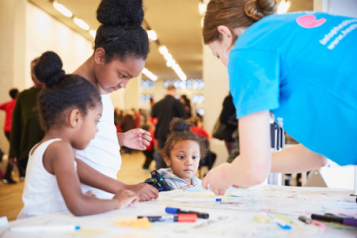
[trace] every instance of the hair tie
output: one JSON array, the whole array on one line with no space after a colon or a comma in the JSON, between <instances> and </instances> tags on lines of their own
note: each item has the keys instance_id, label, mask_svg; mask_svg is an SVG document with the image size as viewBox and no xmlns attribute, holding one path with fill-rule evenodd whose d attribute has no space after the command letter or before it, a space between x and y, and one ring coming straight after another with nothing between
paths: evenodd
<instances>
[{"instance_id":1,"label":"hair tie","mask_svg":"<svg viewBox=\"0 0 357 238\"><path fill-rule=\"evenodd\" d=\"M255 3L258 10L259 11L263 13L263 11L259 4L257 0L255 2Z\"/></svg>"},{"instance_id":2,"label":"hair tie","mask_svg":"<svg viewBox=\"0 0 357 238\"><path fill-rule=\"evenodd\" d=\"M258 0L251 0L247 2L244 6L244 11L247 16L255 21L257 21L261 19L261 17L257 17L254 13L251 12L254 12L250 9L248 9L249 5L254 3L255 6L258 12L264 15L263 11L262 10L257 1Z\"/></svg>"},{"instance_id":3,"label":"hair tie","mask_svg":"<svg viewBox=\"0 0 357 238\"><path fill-rule=\"evenodd\" d=\"M115 37L111 37L106 39L107 42L112 42L117 40L120 38L117 36Z\"/></svg>"}]
</instances>

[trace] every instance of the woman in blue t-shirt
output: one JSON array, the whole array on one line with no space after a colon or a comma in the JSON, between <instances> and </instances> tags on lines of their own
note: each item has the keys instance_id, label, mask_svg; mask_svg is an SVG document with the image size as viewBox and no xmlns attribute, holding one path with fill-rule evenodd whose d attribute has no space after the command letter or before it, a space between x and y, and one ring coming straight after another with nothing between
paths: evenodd
<instances>
[{"instance_id":1,"label":"woman in blue t-shirt","mask_svg":"<svg viewBox=\"0 0 357 238\"><path fill-rule=\"evenodd\" d=\"M279 15L274 15L278 4L273 0L211 0L208 5L204 21L203 36L205 44L209 45L214 55L228 67L229 85L239 120L239 132L241 155L231 164L222 164L208 173L202 184L206 189L209 183L211 191L217 194L223 194L229 186L246 187L263 182L270 172L277 173L293 173L311 170L325 165L328 158L342 165L357 164L357 154L354 143L357 132L357 76L355 62L357 54L357 19L316 12L301 12ZM282 118L284 128L300 145L272 154L270 150L270 139L269 114L271 110L277 118Z\"/></svg>"}]
</instances>

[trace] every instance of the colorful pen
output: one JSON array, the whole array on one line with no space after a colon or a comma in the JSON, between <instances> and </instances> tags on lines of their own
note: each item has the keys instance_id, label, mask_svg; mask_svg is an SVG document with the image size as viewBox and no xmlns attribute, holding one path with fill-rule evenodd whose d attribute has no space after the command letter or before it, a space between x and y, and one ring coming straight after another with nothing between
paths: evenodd
<instances>
[{"instance_id":1,"label":"colorful pen","mask_svg":"<svg viewBox=\"0 0 357 238\"><path fill-rule=\"evenodd\" d=\"M223 200L220 198L174 198L171 200L175 201L182 202L220 202Z\"/></svg>"},{"instance_id":2,"label":"colorful pen","mask_svg":"<svg viewBox=\"0 0 357 238\"><path fill-rule=\"evenodd\" d=\"M344 218L328 214L322 215L316 214L312 214L311 217L312 219L321 221L326 222L330 222L343 224L345 225L357 227L357 219L349 218Z\"/></svg>"},{"instance_id":3,"label":"colorful pen","mask_svg":"<svg viewBox=\"0 0 357 238\"><path fill-rule=\"evenodd\" d=\"M266 213L260 213L261 215L265 217L269 220L272 220L274 222L280 227L285 230L290 230L291 228L292 227L283 221L270 215Z\"/></svg>"},{"instance_id":4,"label":"colorful pen","mask_svg":"<svg viewBox=\"0 0 357 238\"><path fill-rule=\"evenodd\" d=\"M299 220L305 223L306 224L316 225L321 227L325 232L326 228L325 224L322 223L318 221L312 220L308 218L303 216L299 216Z\"/></svg>"},{"instance_id":5,"label":"colorful pen","mask_svg":"<svg viewBox=\"0 0 357 238\"><path fill-rule=\"evenodd\" d=\"M62 226L26 226L12 227L9 229L13 232L20 232L24 233L37 232L41 233L48 232L71 232L75 231L80 230L80 226L68 225L64 225Z\"/></svg>"},{"instance_id":6,"label":"colorful pen","mask_svg":"<svg viewBox=\"0 0 357 238\"><path fill-rule=\"evenodd\" d=\"M203 213L192 211L182 210L178 208L168 207L165 208L165 212L166 212L170 214L196 214L197 216L197 218L207 219L209 218L209 214L207 213Z\"/></svg>"},{"instance_id":7,"label":"colorful pen","mask_svg":"<svg viewBox=\"0 0 357 238\"><path fill-rule=\"evenodd\" d=\"M197 218L197 215L195 214L181 214L177 215L172 215L154 216L139 216L137 217L138 219L143 218L149 218L147 219L151 222L196 222Z\"/></svg>"}]
</instances>

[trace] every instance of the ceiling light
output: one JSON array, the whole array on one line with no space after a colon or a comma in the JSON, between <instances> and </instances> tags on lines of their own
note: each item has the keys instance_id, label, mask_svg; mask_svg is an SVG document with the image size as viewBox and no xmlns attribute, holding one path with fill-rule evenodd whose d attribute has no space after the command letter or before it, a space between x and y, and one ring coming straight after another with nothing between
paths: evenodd
<instances>
[{"instance_id":1,"label":"ceiling light","mask_svg":"<svg viewBox=\"0 0 357 238\"><path fill-rule=\"evenodd\" d=\"M159 52L163 55L169 54L168 53L168 51L166 47L164 46L160 46L159 48Z\"/></svg>"},{"instance_id":2,"label":"ceiling light","mask_svg":"<svg viewBox=\"0 0 357 238\"><path fill-rule=\"evenodd\" d=\"M75 23L76 24L81 28L85 30L89 30L90 29L89 25L84 22L84 21L80 19L75 17L73 20Z\"/></svg>"},{"instance_id":3,"label":"ceiling light","mask_svg":"<svg viewBox=\"0 0 357 238\"><path fill-rule=\"evenodd\" d=\"M206 11L207 5L202 2L200 2L199 5L199 13L202 17L204 15Z\"/></svg>"},{"instance_id":4,"label":"ceiling light","mask_svg":"<svg viewBox=\"0 0 357 238\"><path fill-rule=\"evenodd\" d=\"M92 30L92 28L89 32L92 37L95 38L96 36L96 30Z\"/></svg>"},{"instance_id":5,"label":"ceiling light","mask_svg":"<svg viewBox=\"0 0 357 238\"><path fill-rule=\"evenodd\" d=\"M168 53L164 55L164 57L166 61L172 61L173 59L172 55L169 53Z\"/></svg>"},{"instance_id":6,"label":"ceiling light","mask_svg":"<svg viewBox=\"0 0 357 238\"><path fill-rule=\"evenodd\" d=\"M143 75L144 74L151 79L151 80L156 81L158 77L151 72L145 68L142 70Z\"/></svg>"},{"instance_id":7,"label":"ceiling light","mask_svg":"<svg viewBox=\"0 0 357 238\"><path fill-rule=\"evenodd\" d=\"M168 60L166 63L167 67L171 67L176 64L176 62L173 58L172 60Z\"/></svg>"},{"instance_id":8,"label":"ceiling light","mask_svg":"<svg viewBox=\"0 0 357 238\"><path fill-rule=\"evenodd\" d=\"M157 35L155 31L153 30L148 30L147 32L149 39L152 39L150 40L156 41L157 39Z\"/></svg>"},{"instance_id":9,"label":"ceiling light","mask_svg":"<svg viewBox=\"0 0 357 238\"><path fill-rule=\"evenodd\" d=\"M72 17L73 15L70 10L69 10L61 4L60 5L57 1L53 1L53 6L54 8L65 16L68 17Z\"/></svg>"},{"instance_id":10,"label":"ceiling light","mask_svg":"<svg viewBox=\"0 0 357 238\"><path fill-rule=\"evenodd\" d=\"M283 14L287 12L291 4L292 3L288 0L281 0L281 1L278 6L278 14Z\"/></svg>"}]
</instances>

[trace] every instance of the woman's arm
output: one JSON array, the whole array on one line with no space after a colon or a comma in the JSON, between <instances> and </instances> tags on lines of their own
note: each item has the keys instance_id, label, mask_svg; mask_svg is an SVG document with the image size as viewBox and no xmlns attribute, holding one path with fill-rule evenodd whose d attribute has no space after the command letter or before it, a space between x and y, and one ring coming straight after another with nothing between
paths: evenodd
<instances>
[{"instance_id":1,"label":"woman's arm","mask_svg":"<svg viewBox=\"0 0 357 238\"><path fill-rule=\"evenodd\" d=\"M72 147L67 143L62 141L51 143L45 153L43 160L44 165L47 171L55 175L58 185L67 207L74 215L78 216L95 214L117 209L123 208L137 201L137 196L135 193L122 190L127 192L120 191L112 200L103 200L83 195L80 186L79 179L74 166L74 155Z\"/></svg>"},{"instance_id":2,"label":"woman's arm","mask_svg":"<svg viewBox=\"0 0 357 238\"><path fill-rule=\"evenodd\" d=\"M206 189L209 183L209 187L214 193L222 195L229 187L233 185L241 187L247 187L261 183L266 179L271 169L270 135L270 129L269 122L270 116L269 111L262 111L243 117L239 119L239 128L240 150L241 154L230 164L226 163L219 166L210 171L204 179L201 185Z\"/></svg>"},{"instance_id":3,"label":"woman's arm","mask_svg":"<svg viewBox=\"0 0 357 238\"><path fill-rule=\"evenodd\" d=\"M327 159L323 156L319 154L315 153L300 144L295 146L272 154L272 164L271 173L297 173L304 172L322 167L327 164Z\"/></svg>"}]
</instances>

